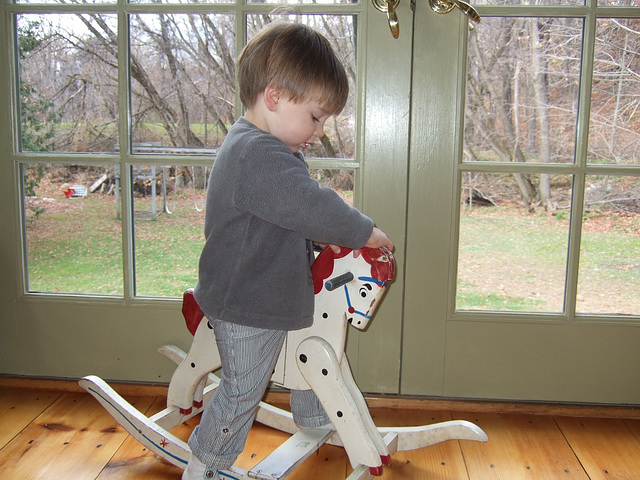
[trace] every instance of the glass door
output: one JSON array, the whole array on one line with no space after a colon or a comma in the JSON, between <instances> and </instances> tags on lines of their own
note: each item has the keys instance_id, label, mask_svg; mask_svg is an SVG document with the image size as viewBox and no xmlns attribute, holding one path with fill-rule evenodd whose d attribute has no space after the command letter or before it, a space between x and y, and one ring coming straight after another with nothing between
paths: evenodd
<instances>
[{"instance_id":1,"label":"glass door","mask_svg":"<svg viewBox=\"0 0 640 480\"><path fill-rule=\"evenodd\" d=\"M265 23L279 19L306 23L324 33L340 56L350 79L350 96L344 112L325 126L327 135L304 153L312 175L369 215L402 246L405 218L406 191L394 178L406 179L411 37L409 6L399 15L407 28L392 50L388 24L368 1L301 1L286 8L274 2L231 0L190 1L106 0L83 2L17 0L0 4L2 70L0 85L7 94L0 99L0 155L6 174L0 178L0 193L6 206L6 228L0 229L0 241L3 246L0 304L8 306L1 318L5 333L0 340L2 373L75 378L93 373L112 380L167 382L175 367L154 352L167 341L187 350L191 339L180 316L180 294L196 284L198 256L203 244L204 199L207 174L230 125L243 113L235 86L235 59L246 42ZM393 322L378 322L392 360L381 367L374 390L398 391L400 339L402 288L398 286L386 309L393 313ZM354 355L357 369L369 357Z\"/></svg>"},{"instance_id":2,"label":"glass door","mask_svg":"<svg viewBox=\"0 0 640 480\"><path fill-rule=\"evenodd\" d=\"M354 92L346 110L308 159L312 173L372 217L396 244L397 276L367 332L349 332L348 357L359 385L364 392L432 396L590 402L640 403L640 263L640 87L640 10L629 0L492 1L474 5L483 20L469 31L469 19L458 10L437 14L426 0L309 2L297 3L294 17L324 31L345 58ZM0 98L0 154L6 174L0 178L6 225L0 232L2 274L0 281L2 373L76 378L90 373L125 381L167 382L175 367L154 352L167 342L187 349L191 339L180 318L179 294L195 281L206 173L227 128L242 111L235 94L233 58L256 28L275 14L273 2L103 1L79 3L24 0L0 3L2 40L0 86L10 94Z\"/></svg>"},{"instance_id":3,"label":"glass door","mask_svg":"<svg viewBox=\"0 0 640 480\"><path fill-rule=\"evenodd\" d=\"M470 30L468 20L459 12L437 15L424 2L416 5L412 76L412 96L401 393L410 394L551 401L640 402L640 361L636 351L640 336L640 249L640 184L638 91L640 24L638 9L622 2L583 5L576 2L492 2L476 6L483 19Z\"/></svg>"}]
</instances>

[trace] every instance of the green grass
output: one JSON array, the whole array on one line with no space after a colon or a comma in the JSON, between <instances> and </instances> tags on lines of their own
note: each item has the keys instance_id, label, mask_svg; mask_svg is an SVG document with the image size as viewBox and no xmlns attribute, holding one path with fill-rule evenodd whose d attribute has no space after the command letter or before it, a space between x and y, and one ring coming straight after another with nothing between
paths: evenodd
<instances>
[{"instance_id":1,"label":"green grass","mask_svg":"<svg viewBox=\"0 0 640 480\"><path fill-rule=\"evenodd\" d=\"M99 199L78 199L60 200L61 207L45 203L44 210L37 218L27 214L27 246L29 273L29 290L42 292L89 293L112 295L121 295L123 290L122 283L122 242L120 222L116 220L115 206L112 198L110 203Z\"/></svg>"},{"instance_id":2,"label":"green grass","mask_svg":"<svg viewBox=\"0 0 640 480\"><path fill-rule=\"evenodd\" d=\"M58 197L55 204L46 205L44 211L35 218L32 213L28 213L27 240L30 291L123 295L123 268L121 221L116 218L114 197L92 196L84 199L62 199ZM136 220L134 226L136 294L146 296L180 296L185 289L194 286L197 278L197 263L204 240L203 233L203 212L196 211L192 198L176 199L174 214L161 214L154 221Z\"/></svg>"},{"instance_id":3,"label":"green grass","mask_svg":"<svg viewBox=\"0 0 640 480\"><path fill-rule=\"evenodd\" d=\"M194 212L183 211L191 205L185 205L185 208L170 215L164 214L157 217L155 221L138 221L135 226L136 274L136 291L137 295L150 296L158 295L179 296L187 288L194 287L197 279L197 263L204 243L203 228L204 218L192 207Z\"/></svg>"},{"instance_id":4,"label":"green grass","mask_svg":"<svg viewBox=\"0 0 640 480\"><path fill-rule=\"evenodd\" d=\"M568 220L542 215L528 215L516 209L487 208L462 215L458 287L455 306L459 309L522 311L561 311L565 284ZM27 241L30 291L123 295L123 256L121 222L117 219L114 198L95 194L84 199L64 199L57 190L47 192L56 202L37 204L27 214ZM134 226L136 293L143 296L180 296L185 289L196 285L199 254L204 242L203 233L204 211L196 211L204 205L204 192L188 192L169 200L173 214L162 213L153 221L142 220L147 215L138 214ZM589 299L604 295L615 300L621 312L638 314L637 295L640 284L640 239L635 228L631 230L626 226L602 231L588 229L582 234L581 258L578 295ZM149 197L135 200L136 210L150 210ZM157 208L162 209L162 202L158 197Z\"/></svg>"},{"instance_id":5,"label":"green grass","mask_svg":"<svg viewBox=\"0 0 640 480\"><path fill-rule=\"evenodd\" d=\"M569 219L559 219L543 214L526 214L514 209L493 208L475 210L471 215L463 214L461 218L461 235L459 251L459 269L456 308L464 310L518 310L560 312L563 308L569 234ZM578 291L578 297L589 300L583 304L578 301L578 311L585 313L640 313L637 302L637 292L640 285L640 240L636 230L612 228L601 231L585 228L582 237ZM599 306L596 301L600 297L608 298L607 306ZM615 299L615 311L611 310L611 298Z\"/></svg>"},{"instance_id":6,"label":"green grass","mask_svg":"<svg viewBox=\"0 0 640 480\"><path fill-rule=\"evenodd\" d=\"M609 233L605 232L591 232L584 235L582 239L581 262L581 269L592 275L597 275L600 281L608 280L627 283L636 287L640 285L640 239L636 236L627 235L620 232Z\"/></svg>"},{"instance_id":7,"label":"green grass","mask_svg":"<svg viewBox=\"0 0 640 480\"><path fill-rule=\"evenodd\" d=\"M490 310L527 311L538 310L545 302L538 300L534 300L521 297L504 295L493 293L484 293L476 286L467 282L458 282L458 294L456 298L457 308L464 310Z\"/></svg>"}]
</instances>

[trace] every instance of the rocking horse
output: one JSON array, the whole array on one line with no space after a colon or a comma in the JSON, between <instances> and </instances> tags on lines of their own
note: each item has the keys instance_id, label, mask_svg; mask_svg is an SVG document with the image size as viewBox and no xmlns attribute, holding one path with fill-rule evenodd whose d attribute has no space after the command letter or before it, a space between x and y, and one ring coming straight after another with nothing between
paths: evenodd
<instances>
[{"instance_id":1,"label":"rocking horse","mask_svg":"<svg viewBox=\"0 0 640 480\"><path fill-rule=\"evenodd\" d=\"M289 332L272 378L273 382L288 389L314 390L332 423L331 428L299 429L293 421L292 414L261 401L255 420L293 435L262 461L248 471L235 466L220 472L221 478L236 480L260 479L264 480L283 479L323 444L343 446L355 471L346 480L363 480L382 475L384 465L390 465L392 453L421 448L448 440L487 441L487 436L478 426L466 421L451 421L430 425L410 427L376 427L363 397L352 376L344 350L348 324L360 330L365 329L394 275L395 261L390 250L363 248L357 258L351 249L342 248L338 255L327 247L318 256L312 267L315 292L314 324L309 328ZM189 445L168 431L202 411L221 381L214 373L221 365L213 331L196 302L191 289L184 293L182 310L188 328L194 337L188 354L171 344L160 347L158 351L178 364L169 385L166 409L151 417L146 417L127 402L99 377L87 376L80 380L80 385L97 399L102 405L133 437L156 454L184 470L190 457Z\"/></svg>"}]
</instances>

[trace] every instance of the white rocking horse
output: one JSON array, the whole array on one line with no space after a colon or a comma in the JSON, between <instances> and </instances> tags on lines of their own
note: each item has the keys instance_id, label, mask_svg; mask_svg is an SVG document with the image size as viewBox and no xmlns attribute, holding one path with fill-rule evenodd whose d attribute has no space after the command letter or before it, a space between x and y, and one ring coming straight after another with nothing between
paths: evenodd
<instances>
[{"instance_id":1,"label":"white rocking horse","mask_svg":"<svg viewBox=\"0 0 640 480\"><path fill-rule=\"evenodd\" d=\"M350 249L342 248L338 255L327 247L318 256L312 267L315 290L314 324L306 329L289 332L272 378L275 383L289 389L314 390L331 421L334 429L298 429L289 412L261 402L256 417L256 421L293 435L264 460L248 471L235 466L219 473L223 479L243 480L256 479L269 480L285 478L324 443L344 446L354 470L347 480L369 479L383 474L383 465L391 465L391 455L397 451L413 450L453 439L487 442L487 436L478 426L466 421L452 421L417 427L376 427L363 397L352 376L344 351L347 323L363 331L368 324L394 274L395 262L392 253L386 249L363 249L357 258ZM168 431L202 411L221 380L212 373L221 367L213 331L194 299L192 289L184 293L182 309L188 328L195 337L188 354L174 346L165 345L158 351L179 364L170 381L166 409L151 417L146 417L117 394L106 382L95 376L84 377L80 382L129 433L150 450L178 467L185 468L190 456L189 445Z\"/></svg>"}]
</instances>

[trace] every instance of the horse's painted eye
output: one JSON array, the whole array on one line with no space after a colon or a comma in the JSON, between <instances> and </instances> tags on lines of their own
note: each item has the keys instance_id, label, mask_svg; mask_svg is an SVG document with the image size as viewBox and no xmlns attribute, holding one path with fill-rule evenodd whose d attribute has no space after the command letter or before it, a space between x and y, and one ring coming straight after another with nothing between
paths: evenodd
<instances>
[{"instance_id":1,"label":"horse's painted eye","mask_svg":"<svg viewBox=\"0 0 640 480\"><path fill-rule=\"evenodd\" d=\"M372 287L369 283L365 284L360 288L359 292L361 297L366 298L367 294L371 291L372 291Z\"/></svg>"}]
</instances>

